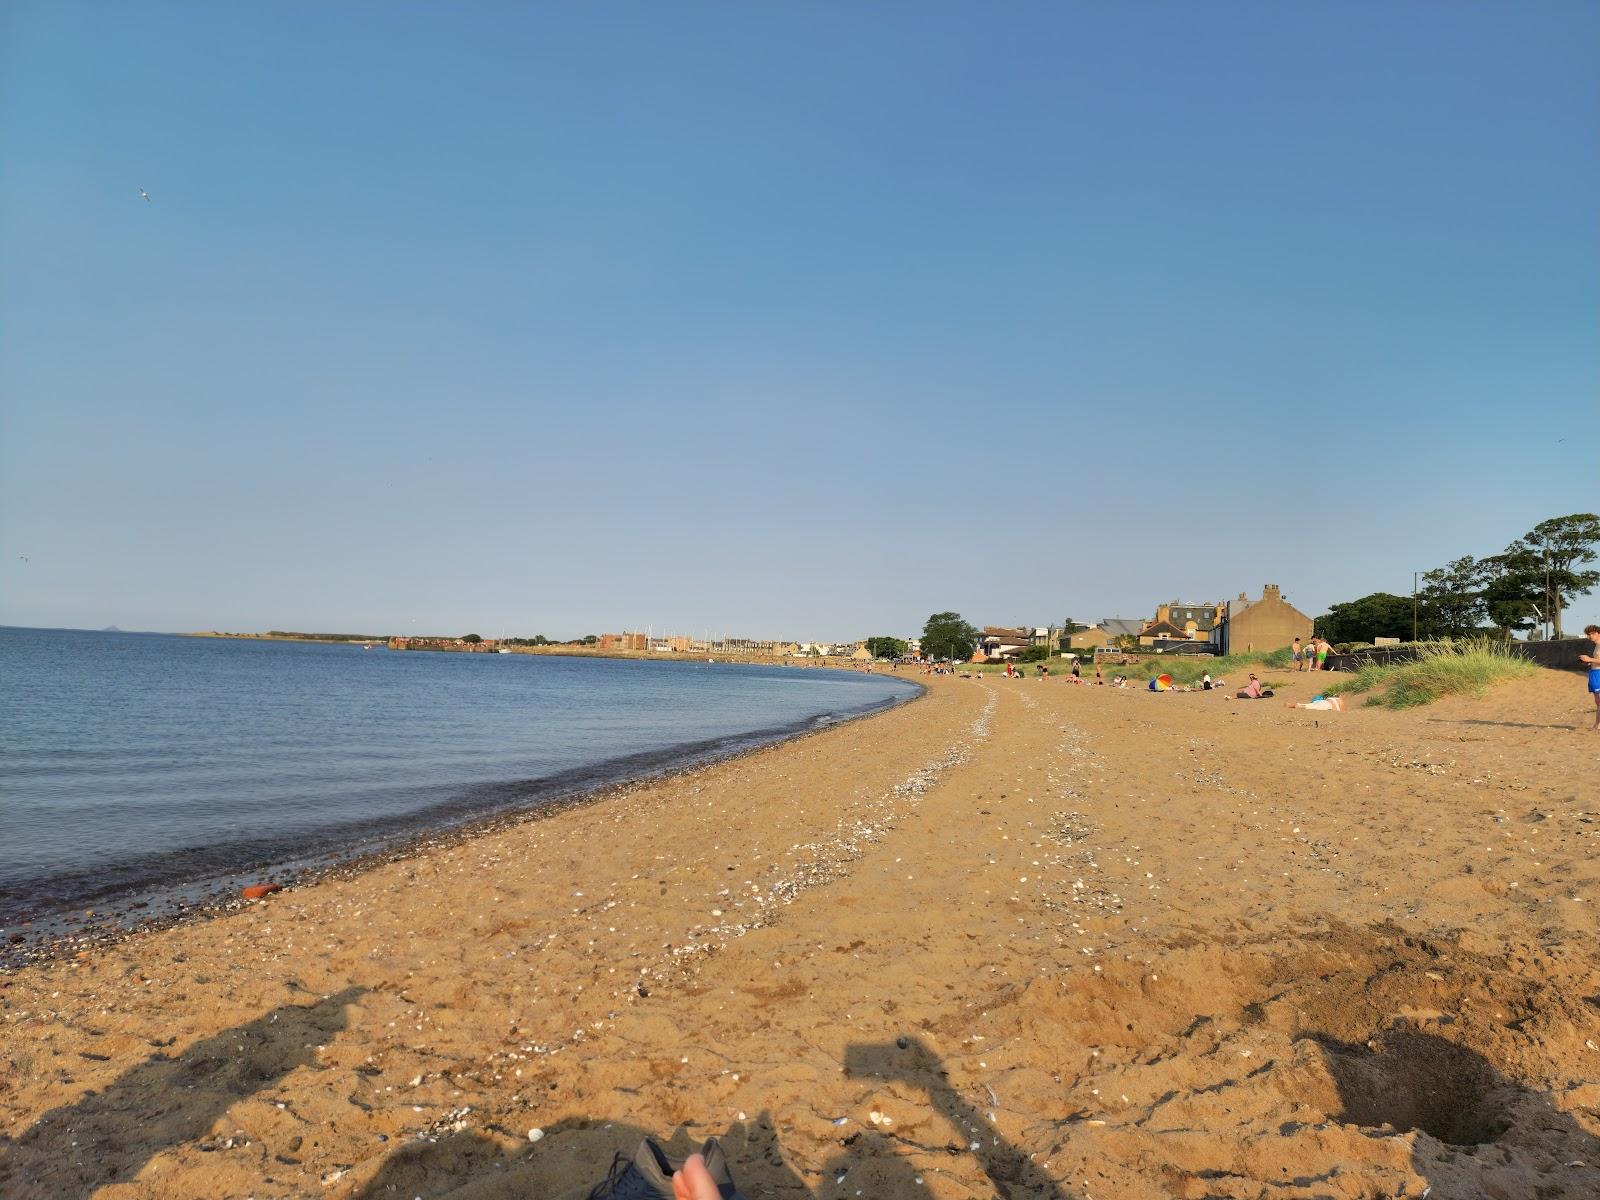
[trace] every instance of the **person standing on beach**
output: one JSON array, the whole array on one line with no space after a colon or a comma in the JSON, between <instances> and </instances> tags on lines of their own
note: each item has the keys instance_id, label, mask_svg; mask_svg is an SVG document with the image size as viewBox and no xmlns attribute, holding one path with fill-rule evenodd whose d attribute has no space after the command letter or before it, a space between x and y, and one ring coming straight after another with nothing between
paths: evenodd
<instances>
[{"instance_id":1,"label":"person standing on beach","mask_svg":"<svg viewBox=\"0 0 1600 1200\"><path fill-rule=\"evenodd\" d=\"M1292 661L1297 672L1303 670L1302 648L1300 639L1296 636L1293 640L1292 647Z\"/></svg>"},{"instance_id":2,"label":"person standing on beach","mask_svg":"<svg viewBox=\"0 0 1600 1200\"><path fill-rule=\"evenodd\" d=\"M1584 633L1590 640L1592 653L1579 655L1580 661L1588 665L1587 686L1596 707L1594 730L1600 733L1600 625L1591 624L1585 627Z\"/></svg>"}]
</instances>

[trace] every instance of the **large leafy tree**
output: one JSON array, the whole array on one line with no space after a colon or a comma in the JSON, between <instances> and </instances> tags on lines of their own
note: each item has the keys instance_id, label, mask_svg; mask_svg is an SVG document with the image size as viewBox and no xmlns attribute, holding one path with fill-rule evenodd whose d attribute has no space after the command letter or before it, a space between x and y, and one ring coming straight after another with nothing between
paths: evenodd
<instances>
[{"instance_id":1,"label":"large leafy tree","mask_svg":"<svg viewBox=\"0 0 1600 1200\"><path fill-rule=\"evenodd\" d=\"M1483 601L1485 614L1502 636L1509 639L1513 633L1533 629L1544 609L1542 562L1537 554L1514 544L1506 553L1484 559L1481 564L1484 569Z\"/></svg>"},{"instance_id":2,"label":"large leafy tree","mask_svg":"<svg viewBox=\"0 0 1600 1200\"><path fill-rule=\"evenodd\" d=\"M1421 610L1425 615L1426 633L1431 636L1465 637L1478 630L1486 616L1484 589L1490 572L1486 565L1470 556L1465 556L1423 575L1423 586L1419 595Z\"/></svg>"},{"instance_id":3,"label":"large leafy tree","mask_svg":"<svg viewBox=\"0 0 1600 1200\"><path fill-rule=\"evenodd\" d=\"M978 631L955 612L932 613L925 624L921 639L922 652L925 657L937 659L965 659L970 657L978 640Z\"/></svg>"},{"instance_id":4,"label":"large leafy tree","mask_svg":"<svg viewBox=\"0 0 1600 1200\"><path fill-rule=\"evenodd\" d=\"M1553 637L1562 638L1561 615L1571 597L1586 593L1600 583L1600 570L1583 568L1597 560L1596 550L1600 545L1600 514L1576 513L1543 521L1507 549L1507 556L1530 555L1538 562L1540 608L1551 622Z\"/></svg>"},{"instance_id":5,"label":"large leafy tree","mask_svg":"<svg viewBox=\"0 0 1600 1200\"><path fill-rule=\"evenodd\" d=\"M1378 592L1347 602L1332 605L1328 613L1318 618L1315 622L1317 633L1332 642L1373 642L1379 637L1394 637L1410 640L1413 623L1413 598Z\"/></svg>"},{"instance_id":6,"label":"large leafy tree","mask_svg":"<svg viewBox=\"0 0 1600 1200\"><path fill-rule=\"evenodd\" d=\"M899 658L904 656L908 653L909 647L906 641L889 636L867 637L865 644L867 651L876 658Z\"/></svg>"}]
</instances>

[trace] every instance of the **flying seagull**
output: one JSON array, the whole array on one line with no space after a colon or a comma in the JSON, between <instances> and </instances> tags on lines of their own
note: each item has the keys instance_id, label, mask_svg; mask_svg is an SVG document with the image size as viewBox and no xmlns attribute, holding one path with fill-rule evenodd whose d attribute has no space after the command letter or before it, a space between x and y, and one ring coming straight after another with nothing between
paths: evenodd
<instances>
[{"instance_id":1,"label":"flying seagull","mask_svg":"<svg viewBox=\"0 0 1600 1200\"><path fill-rule=\"evenodd\" d=\"M138 190L141 197L147 202L151 202L151 197L141 186Z\"/></svg>"}]
</instances>

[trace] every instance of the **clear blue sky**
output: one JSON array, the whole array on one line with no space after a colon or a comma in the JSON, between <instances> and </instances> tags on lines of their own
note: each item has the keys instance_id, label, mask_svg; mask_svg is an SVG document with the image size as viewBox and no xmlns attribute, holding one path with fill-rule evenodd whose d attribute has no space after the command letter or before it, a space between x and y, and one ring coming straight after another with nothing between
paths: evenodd
<instances>
[{"instance_id":1,"label":"clear blue sky","mask_svg":"<svg viewBox=\"0 0 1600 1200\"><path fill-rule=\"evenodd\" d=\"M1375 590L1408 591L1412 570L1498 550L1542 518L1600 506L1600 6L1591 3L1059 4L87 4L10 0L0 23L0 624L576 634L631 627L813 638L914 631L937 608L991 623L1148 614L1159 600L1219 598L1275 581L1307 612ZM1568 621L1600 616L1589 596Z\"/></svg>"}]
</instances>

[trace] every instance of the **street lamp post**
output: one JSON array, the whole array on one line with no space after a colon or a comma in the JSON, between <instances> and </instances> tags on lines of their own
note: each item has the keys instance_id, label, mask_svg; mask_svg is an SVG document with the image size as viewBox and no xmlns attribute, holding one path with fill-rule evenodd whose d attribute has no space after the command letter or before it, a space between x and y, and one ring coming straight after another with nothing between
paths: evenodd
<instances>
[{"instance_id":1,"label":"street lamp post","mask_svg":"<svg viewBox=\"0 0 1600 1200\"><path fill-rule=\"evenodd\" d=\"M1546 625L1545 640L1549 640L1553 635L1554 622L1559 616L1552 594L1549 555L1549 549L1546 545L1543 549L1543 560L1545 579L1545 591L1546 611L1552 614L1547 618L1542 618Z\"/></svg>"}]
</instances>

